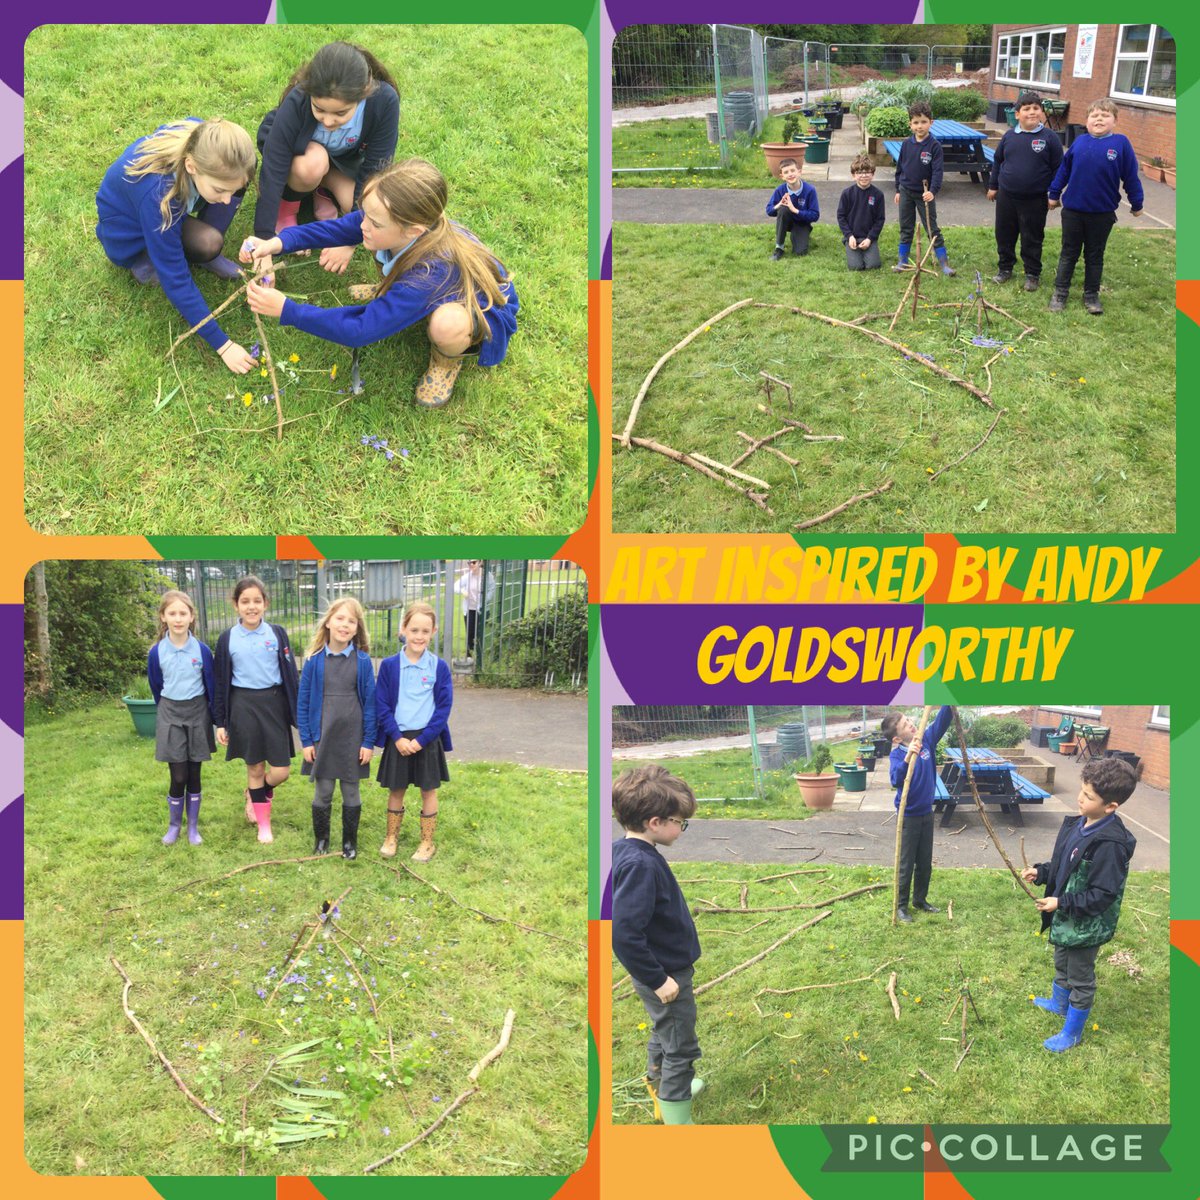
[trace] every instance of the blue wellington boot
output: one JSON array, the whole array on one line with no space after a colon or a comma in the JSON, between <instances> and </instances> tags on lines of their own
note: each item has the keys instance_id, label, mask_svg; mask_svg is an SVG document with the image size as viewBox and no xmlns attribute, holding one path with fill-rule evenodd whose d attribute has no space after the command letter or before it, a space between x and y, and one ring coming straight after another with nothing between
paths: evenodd
<instances>
[{"instance_id":1,"label":"blue wellington boot","mask_svg":"<svg viewBox=\"0 0 1200 1200\"><path fill-rule=\"evenodd\" d=\"M940 264L941 272L944 276L951 277L955 276L957 272L948 262L948 253L944 247L935 248L935 254Z\"/></svg>"},{"instance_id":2,"label":"blue wellington boot","mask_svg":"<svg viewBox=\"0 0 1200 1200\"><path fill-rule=\"evenodd\" d=\"M1065 1018L1069 1004L1069 989L1062 987L1055 982L1052 986L1052 992L1050 997L1036 997L1033 1002L1038 1007L1056 1014Z\"/></svg>"},{"instance_id":3,"label":"blue wellington boot","mask_svg":"<svg viewBox=\"0 0 1200 1200\"><path fill-rule=\"evenodd\" d=\"M1065 1023L1060 1033L1044 1041L1044 1047L1053 1052L1061 1052L1076 1046L1081 1042L1084 1028L1091 1009L1083 1010L1070 1006L1067 1011Z\"/></svg>"},{"instance_id":4,"label":"blue wellington boot","mask_svg":"<svg viewBox=\"0 0 1200 1200\"><path fill-rule=\"evenodd\" d=\"M907 271L913 269L915 265L909 260L910 244L904 243L900 243L898 247L898 262L891 269L897 272Z\"/></svg>"},{"instance_id":5,"label":"blue wellington boot","mask_svg":"<svg viewBox=\"0 0 1200 1200\"><path fill-rule=\"evenodd\" d=\"M202 845L202 839L198 827L198 821L202 797L202 793L189 793L186 798L187 820L187 835L189 843L193 846Z\"/></svg>"},{"instance_id":6,"label":"blue wellington boot","mask_svg":"<svg viewBox=\"0 0 1200 1200\"><path fill-rule=\"evenodd\" d=\"M180 797L177 799L168 795L169 820L168 829L162 840L162 844L169 846L175 844L180 834L184 809L184 798Z\"/></svg>"}]
</instances>

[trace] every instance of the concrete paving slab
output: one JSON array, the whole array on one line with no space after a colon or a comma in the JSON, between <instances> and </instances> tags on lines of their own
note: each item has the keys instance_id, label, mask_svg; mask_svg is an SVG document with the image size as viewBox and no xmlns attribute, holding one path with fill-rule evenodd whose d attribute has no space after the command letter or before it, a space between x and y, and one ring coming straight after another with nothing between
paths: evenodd
<instances>
[{"instance_id":1,"label":"concrete paving slab","mask_svg":"<svg viewBox=\"0 0 1200 1200\"><path fill-rule=\"evenodd\" d=\"M545 693L531 689L506 689L459 686L455 692L450 724L454 747L450 760L467 761L515 762L525 765L584 771L588 768L587 695Z\"/></svg>"}]
</instances>

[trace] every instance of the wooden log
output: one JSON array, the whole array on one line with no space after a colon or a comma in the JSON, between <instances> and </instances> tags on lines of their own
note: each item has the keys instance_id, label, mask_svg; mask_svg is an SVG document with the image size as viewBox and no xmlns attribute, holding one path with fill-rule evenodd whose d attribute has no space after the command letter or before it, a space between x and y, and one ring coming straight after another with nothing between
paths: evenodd
<instances>
[{"instance_id":1,"label":"wooden log","mask_svg":"<svg viewBox=\"0 0 1200 1200\"><path fill-rule=\"evenodd\" d=\"M803 530L820 524L828 520L860 502L888 491L893 485L894 481L890 480L881 486L869 492L858 495L851 498L820 516L795 523L792 528Z\"/></svg>"},{"instance_id":2,"label":"wooden log","mask_svg":"<svg viewBox=\"0 0 1200 1200\"><path fill-rule=\"evenodd\" d=\"M888 996L892 1007L895 1019L899 1021L901 1016L899 1003L896 995L895 988L898 976L897 972L892 971L890 975L886 990Z\"/></svg>"},{"instance_id":3,"label":"wooden log","mask_svg":"<svg viewBox=\"0 0 1200 1200\"><path fill-rule=\"evenodd\" d=\"M742 487L730 479L726 478L710 468L681 452L650 439L638 438L630 438L631 444L656 452L711 478L744 495L769 515L774 515L762 494ZM612 433L613 440L620 441L620 435Z\"/></svg>"}]
</instances>

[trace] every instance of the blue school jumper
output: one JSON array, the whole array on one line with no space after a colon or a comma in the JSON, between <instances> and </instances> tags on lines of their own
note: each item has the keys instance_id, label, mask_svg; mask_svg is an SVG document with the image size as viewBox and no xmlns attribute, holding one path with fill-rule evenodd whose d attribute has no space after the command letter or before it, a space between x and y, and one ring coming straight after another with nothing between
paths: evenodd
<instances>
[{"instance_id":1,"label":"blue school jumper","mask_svg":"<svg viewBox=\"0 0 1200 1200\"><path fill-rule=\"evenodd\" d=\"M323 648L306 660L300 680L297 703L297 725L303 747L315 746L320 740L322 724L324 679L327 651ZM363 730L361 746L367 749L373 748L377 729L376 708L376 684L370 655L357 649L357 672L356 687L363 714Z\"/></svg>"},{"instance_id":2,"label":"blue school jumper","mask_svg":"<svg viewBox=\"0 0 1200 1200\"><path fill-rule=\"evenodd\" d=\"M405 732L397 726L395 712L399 697L401 652L381 662L376 685L376 710L378 727L375 742L379 747L394 744ZM432 690L433 702L433 714L415 740L424 749L440 736L444 751L452 750L448 721L453 699L453 687L450 669L444 661L432 655L436 662L436 672Z\"/></svg>"},{"instance_id":3,"label":"blue school jumper","mask_svg":"<svg viewBox=\"0 0 1200 1200\"><path fill-rule=\"evenodd\" d=\"M1132 210L1137 211L1143 207L1144 193L1139 176L1137 158L1129 139L1121 134L1112 133L1103 137L1089 135L1075 139L1067 151L1049 188L1049 199L1057 201L1062 197L1063 208L1086 213L1116 212L1120 205L1120 189L1123 185Z\"/></svg>"}]
</instances>

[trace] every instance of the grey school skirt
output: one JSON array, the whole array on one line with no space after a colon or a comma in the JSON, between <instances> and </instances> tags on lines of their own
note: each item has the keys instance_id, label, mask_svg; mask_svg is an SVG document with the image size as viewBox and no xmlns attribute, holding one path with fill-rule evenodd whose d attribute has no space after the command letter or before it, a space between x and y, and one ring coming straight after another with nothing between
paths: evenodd
<instances>
[{"instance_id":1,"label":"grey school skirt","mask_svg":"<svg viewBox=\"0 0 1200 1200\"><path fill-rule=\"evenodd\" d=\"M273 766L290 766L294 751L286 693L281 685L263 689L231 687L230 710L227 729L228 743L226 760L242 759L248 764L267 763Z\"/></svg>"},{"instance_id":2,"label":"grey school skirt","mask_svg":"<svg viewBox=\"0 0 1200 1200\"><path fill-rule=\"evenodd\" d=\"M210 759L215 748L215 742L211 717L205 695L201 694L191 699L180 701L161 696L156 708L156 729L155 760L161 762L202 762Z\"/></svg>"}]
</instances>

